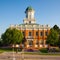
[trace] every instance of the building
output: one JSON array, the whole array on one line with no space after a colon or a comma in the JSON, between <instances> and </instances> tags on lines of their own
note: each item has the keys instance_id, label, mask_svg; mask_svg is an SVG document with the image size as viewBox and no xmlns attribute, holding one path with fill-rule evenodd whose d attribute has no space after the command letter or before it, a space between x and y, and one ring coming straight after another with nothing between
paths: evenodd
<instances>
[{"instance_id":1,"label":"building","mask_svg":"<svg viewBox=\"0 0 60 60\"><path fill-rule=\"evenodd\" d=\"M23 34L26 40L25 44L25 48L28 48L26 49L31 48L37 48L37 49L45 47L44 48L48 47L47 46L46 41L47 35L48 35L50 30L50 26L48 25L41 25L36 23L36 20L34 16L35 11L34 10L32 7L27 7L25 13L26 14L26 18L24 18L23 23L24 24L16 25L11 25L10 28L15 28L21 31Z\"/></svg>"}]
</instances>

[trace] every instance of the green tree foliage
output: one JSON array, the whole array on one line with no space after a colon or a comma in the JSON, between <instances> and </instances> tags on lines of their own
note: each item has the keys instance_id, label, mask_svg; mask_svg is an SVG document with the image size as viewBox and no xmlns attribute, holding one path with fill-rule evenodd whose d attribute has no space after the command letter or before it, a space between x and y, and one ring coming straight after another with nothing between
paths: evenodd
<instances>
[{"instance_id":1,"label":"green tree foliage","mask_svg":"<svg viewBox=\"0 0 60 60\"><path fill-rule=\"evenodd\" d=\"M1 37L0 40L1 42Z\"/></svg>"},{"instance_id":2,"label":"green tree foliage","mask_svg":"<svg viewBox=\"0 0 60 60\"><path fill-rule=\"evenodd\" d=\"M59 37L58 42L58 46L60 49L60 34Z\"/></svg>"},{"instance_id":3,"label":"green tree foliage","mask_svg":"<svg viewBox=\"0 0 60 60\"><path fill-rule=\"evenodd\" d=\"M60 30L58 26L56 25L54 25L53 28L56 32L57 31L59 39L58 40L58 45L60 49Z\"/></svg>"},{"instance_id":4,"label":"green tree foliage","mask_svg":"<svg viewBox=\"0 0 60 60\"><path fill-rule=\"evenodd\" d=\"M56 32L53 28L52 30L51 28L50 33L47 37L47 39L46 43L52 46L57 46L58 42L58 35L57 30Z\"/></svg>"},{"instance_id":5,"label":"green tree foliage","mask_svg":"<svg viewBox=\"0 0 60 60\"><path fill-rule=\"evenodd\" d=\"M0 39L0 46L1 44L1 37Z\"/></svg>"},{"instance_id":6,"label":"green tree foliage","mask_svg":"<svg viewBox=\"0 0 60 60\"><path fill-rule=\"evenodd\" d=\"M58 32L59 35L60 30L58 26L56 24L55 26L54 24L53 29Z\"/></svg>"},{"instance_id":7,"label":"green tree foliage","mask_svg":"<svg viewBox=\"0 0 60 60\"><path fill-rule=\"evenodd\" d=\"M2 46L2 39L0 37L0 46Z\"/></svg>"},{"instance_id":8,"label":"green tree foliage","mask_svg":"<svg viewBox=\"0 0 60 60\"><path fill-rule=\"evenodd\" d=\"M21 43L23 39L23 35L22 32L16 29L12 29L8 28L5 32L6 33L2 34L1 39L2 37L2 40L5 45L16 44L20 44Z\"/></svg>"}]
</instances>

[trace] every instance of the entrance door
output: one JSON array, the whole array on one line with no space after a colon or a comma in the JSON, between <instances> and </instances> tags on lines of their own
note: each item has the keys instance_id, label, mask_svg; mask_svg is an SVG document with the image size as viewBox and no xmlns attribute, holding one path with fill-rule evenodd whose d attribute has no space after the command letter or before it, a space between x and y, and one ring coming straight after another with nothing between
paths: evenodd
<instances>
[{"instance_id":1,"label":"entrance door","mask_svg":"<svg viewBox=\"0 0 60 60\"><path fill-rule=\"evenodd\" d=\"M33 45L33 41L31 40L29 40L29 46L32 47Z\"/></svg>"}]
</instances>

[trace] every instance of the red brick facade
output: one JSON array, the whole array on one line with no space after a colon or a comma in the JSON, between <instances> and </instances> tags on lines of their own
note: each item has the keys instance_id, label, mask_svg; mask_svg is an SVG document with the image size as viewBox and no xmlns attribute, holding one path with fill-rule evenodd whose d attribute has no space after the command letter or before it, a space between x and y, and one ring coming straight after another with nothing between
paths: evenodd
<instances>
[{"instance_id":1,"label":"red brick facade","mask_svg":"<svg viewBox=\"0 0 60 60\"><path fill-rule=\"evenodd\" d=\"M21 30L24 35L25 39L26 39L25 46L27 48L40 48L47 47L46 42L47 35L49 34L49 30ZM31 36L29 36L29 33L31 33Z\"/></svg>"}]
</instances>

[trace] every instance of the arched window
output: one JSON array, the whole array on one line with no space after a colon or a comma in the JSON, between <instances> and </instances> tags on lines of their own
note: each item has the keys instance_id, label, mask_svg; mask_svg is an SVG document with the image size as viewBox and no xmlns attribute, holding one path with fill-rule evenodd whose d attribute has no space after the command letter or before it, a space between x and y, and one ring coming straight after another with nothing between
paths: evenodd
<instances>
[{"instance_id":1,"label":"arched window","mask_svg":"<svg viewBox=\"0 0 60 60\"><path fill-rule=\"evenodd\" d=\"M33 35L31 34L33 33L29 32L29 36Z\"/></svg>"},{"instance_id":2,"label":"arched window","mask_svg":"<svg viewBox=\"0 0 60 60\"><path fill-rule=\"evenodd\" d=\"M40 32L40 36L43 36L43 32Z\"/></svg>"},{"instance_id":3,"label":"arched window","mask_svg":"<svg viewBox=\"0 0 60 60\"><path fill-rule=\"evenodd\" d=\"M36 36L38 36L38 32L36 32Z\"/></svg>"}]
</instances>

